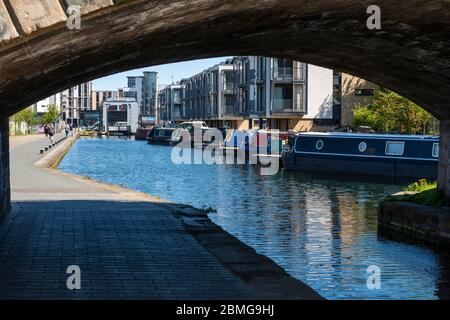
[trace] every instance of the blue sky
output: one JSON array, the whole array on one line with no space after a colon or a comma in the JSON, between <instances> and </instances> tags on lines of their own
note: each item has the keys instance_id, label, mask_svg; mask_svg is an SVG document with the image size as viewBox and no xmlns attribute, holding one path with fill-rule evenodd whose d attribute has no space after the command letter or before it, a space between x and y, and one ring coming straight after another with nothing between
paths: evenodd
<instances>
[{"instance_id":1,"label":"blue sky","mask_svg":"<svg viewBox=\"0 0 450 320\"><path fill-rule=\"evenodd\" d=\"M170 64L168 64L132 70L116 74L106 77L98 79L93 81L94 90L115 90L127 86L127 76L139 76L145 71L155 71L159 73L159 84L172 84L172 75L175 82L183 78L187 78L200 72L218 63L227 59L229 57L222 57L220 58L202 59Z\"/></svg>"}]
</instances>

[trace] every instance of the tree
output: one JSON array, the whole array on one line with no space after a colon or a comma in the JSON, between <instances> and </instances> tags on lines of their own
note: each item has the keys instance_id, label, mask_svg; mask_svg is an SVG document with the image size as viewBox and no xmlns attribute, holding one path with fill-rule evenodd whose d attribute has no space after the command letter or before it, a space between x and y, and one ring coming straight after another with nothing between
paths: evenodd
<instances>
[{"instance_id":1,"label":"tree","mask_svg":"<svg viewBox=\"0 0 450 320\"><path fill-rule=\"evenodd\" d=\"M402 96L386 89L381 89L376 91L373 100L368 105L362 106L360 105L355 107L353 125L354 127L363 126L369 126L373 129L379 132L398 132L412 134L425 134L430 132L431 128L432 115L414 103Z\"/></svg>"},{"instance_id":2,"label":"tree","mask_svg":"<svg viewBox=\"0 0 450 320\"><path fill-rule=\"evenodd\" d=\"M57 106L55 105L49 105L47 111L47 112L42 115L42 121L45 123L51 123L57 121L60 117L60 113Z\"/></svg>"},{"instance_id":3,"label":"tree","mask_svg":"<svg viewBox=\"0 0 450 320\"><path fill-rule=\"evenodd\" d=\"M27 123L28 126L30 126L34 124L36 120L36 114L29 108L25 108L27 109L22 110L11 117L11 121L16 122L14 123L19 123L23 122Z\"/></svg>"}]
</instances>

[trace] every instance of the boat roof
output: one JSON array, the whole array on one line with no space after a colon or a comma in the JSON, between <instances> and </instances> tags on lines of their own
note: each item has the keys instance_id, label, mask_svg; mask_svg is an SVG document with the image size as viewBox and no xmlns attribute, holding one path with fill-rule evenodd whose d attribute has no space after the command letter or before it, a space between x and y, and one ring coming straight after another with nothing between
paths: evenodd
<instances>
[{"instance_id":1,"label":"boat roof","mask_svg":"<svg viewBox=\"0 0 450 320\"><path fill-rule=\"evenodd\" d=\"M155 127L155 130L173 130L173 131L177 129L178 128L172 127Z\"/></svg>"},{"instance_id":2,"label":"boat roof","mask_svg":"<svg viewBox=\"0 0 450 320\"><path fill-rule=\"evenodd\" d=\"M396 134L386 134L364 133L352 133L330 132L304 132L296 134L299 136L316 136L325 137L360 138L367 138L390 139L412 139L416 140L429 139L439 139L439 136L427 135L418 135Z\"/></svg>"}]
</instances>

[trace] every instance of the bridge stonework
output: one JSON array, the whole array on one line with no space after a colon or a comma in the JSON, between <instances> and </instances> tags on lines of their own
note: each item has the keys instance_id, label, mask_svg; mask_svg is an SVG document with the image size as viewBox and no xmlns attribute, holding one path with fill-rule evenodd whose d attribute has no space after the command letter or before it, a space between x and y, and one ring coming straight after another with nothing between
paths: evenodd
<instances>
[{"instance_id":1,"label":"bridge stonework","mask_svg":"<svg viewBox=\"0 0 450 320\"><path fill-rule=\"evenodd\" d=\"M369 30L366 26L368 1L355 0L322 0L308 1L286 0L27 0L0 0L0 117L7 117L39 100L77 84L122 71L159 64L211 57L234 55L259 55L290 58L352 74L391 89L416 102L441 120L450 120L450 36L450 2L439 0L379 0L375 2L381 9L381 30ZM67 8L71 5L81 5L81 30L71 30L66 26ZM448 158L441 158L440 170L449 163Z\"/></svg>"},{"instance_id":2,"label":"bridge stonework","mask_svg":"<svg viewBox=\"0 0 450 320\"><path fill-rule=\"evenodd\" d=\"M9 123L8 119L2 118L0 121L0 222L2 219L10 209L11 203L10 183L9 148Z\"/></svg>"}]
</instances>

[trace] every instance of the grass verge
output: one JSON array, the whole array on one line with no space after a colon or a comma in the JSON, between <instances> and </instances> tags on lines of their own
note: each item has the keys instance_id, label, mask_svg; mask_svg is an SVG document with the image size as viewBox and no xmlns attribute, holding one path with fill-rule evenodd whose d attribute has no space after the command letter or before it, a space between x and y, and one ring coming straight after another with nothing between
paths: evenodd
<instances>
[{"instance_id":1,"label":"grass verge","mask_svg":"<svg viewBox=\"0 0 450 320\"><path fill-rule=\"evenodd\" d=\"M393 195L387 196L383 201L399 201L410 202L418 204L431 206L436 207L450 206L450 201L444 195L437 187L437 183L428 181L426 179L422 179L409 185L405 189L405 194Z\"/></svg>"}]
</instances>

